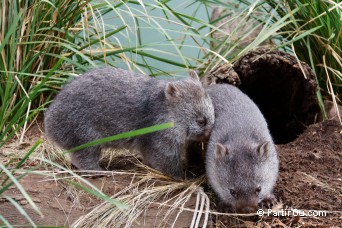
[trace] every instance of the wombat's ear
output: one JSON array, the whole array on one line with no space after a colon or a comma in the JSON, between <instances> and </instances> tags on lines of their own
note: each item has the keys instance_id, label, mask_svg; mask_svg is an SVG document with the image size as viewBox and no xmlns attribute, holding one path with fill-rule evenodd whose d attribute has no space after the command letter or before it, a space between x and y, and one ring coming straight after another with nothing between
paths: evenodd
<instances>
[{"instance_id":1,"label":"wombat's ear","mask_svg":"<svg viewBox=\"0 0 342 228\"><path fill-rule=\"evenodd\" d=\"M217 159L221 159L225 157L226 156L231 156L231 154L226 146L223 145L219 143L216 143L215 146L215 158Z\"/></svg>"},{"instance_id":2,"label":"wombat's ear","mask_svg":"<svg viewBox=\"0 0 342 228\"><path fill-rule=\"evenodd\" d=\"M168 100L173 100L171 99L179 98L181 94L179 90L175 84L170 82L168 83L167 84L165 90L165 95Z\"/></svg>"},{"instance_id":3,"label":"wombat's ear","mask_svg":"<svg viewBox=\"0 0 342 228\"><path fill-rule=\"evenodd\" d=\"M200 80L198 74L197 75L196 71L192 70L189 72L189 77L194 80L199 81Z\"/></svg>"},{"instance_id":4,"label":"wombat's ear","mask_svg":"<svg viewBox=\"0 0 342 228\"><path fill-rule=\"evenodd\" d=\"M259 144L257 151L260 158L267 158L270 152L271 148L271 142L268 141L264 143L260 145Z\"/></svg>"}]
</instances>

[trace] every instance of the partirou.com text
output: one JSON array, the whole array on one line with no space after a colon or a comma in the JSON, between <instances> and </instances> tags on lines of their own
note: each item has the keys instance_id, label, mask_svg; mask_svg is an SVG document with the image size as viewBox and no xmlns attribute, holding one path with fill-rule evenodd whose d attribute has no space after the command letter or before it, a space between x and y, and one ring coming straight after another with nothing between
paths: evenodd
<instances>
[{"instance_id":1,"label":"partirou.com text","mask_svg":"<svg viewBox=\"0 0 342 228\"><path fill-rule=\"evenodd\" d=\"M311 217L316 217L327 216L327 211L312 210L302 211L304 210L292 209L284 209L273 211L272 209L268 209L262 210L264 209L260 209L257 211L257 215L262 216L264 215L271 216L279 217L284 216L292 216Z\"/></svg>"}]
</instances>

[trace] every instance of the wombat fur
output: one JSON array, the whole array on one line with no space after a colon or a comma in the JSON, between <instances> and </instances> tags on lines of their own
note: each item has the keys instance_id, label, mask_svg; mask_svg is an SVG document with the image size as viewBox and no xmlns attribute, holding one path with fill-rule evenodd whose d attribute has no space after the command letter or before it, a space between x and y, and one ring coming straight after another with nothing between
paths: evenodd
<instances>
[{"instance_id":1,"label":"wombat fur","mask_svg":"<svg viewBox=\"0 0 342 228\"><path fill-rule=\"evenodd\" d=\"M102 68L92 70L78 77L66 86L56 97L45 114L45 132L47 137L65 149L70 149L94 140L125 132L168 122L174 122L174 127L166 130L126 139L111 142L104 145L97 145L71 153L71 163L79 169L94 170L102 170L99 164L101 148L110 146L120 149L136 149L142 153L144 163L173 177L184 178L184 172L181 158L186 152L187 143L192 140L201 140L209 135L214 122L214 114L212 102L199 81L197 74L192 71L187 79L176 81L170 81L158 79L117 68Z\"/></svg>"},{"instance_id":2,"label":"wombat fur","mask_svg":"<svg viewBox=\"0 0 342 228\"><path fill-rule=\"evenodd\" d=\"M271 136L268 129L266 121L258 108L250 98L234 86L226 84L209 85L207 90L213 102L215 113L215 123L208 144L206 154L206 175L209 184L219 198L218 209L224 211L244 213L256 213L258 204L263 203L269 204L274 202L275 198L272 192L277 179L279 167L279 162L277 152Z\"/></svg>"}]
</instances>

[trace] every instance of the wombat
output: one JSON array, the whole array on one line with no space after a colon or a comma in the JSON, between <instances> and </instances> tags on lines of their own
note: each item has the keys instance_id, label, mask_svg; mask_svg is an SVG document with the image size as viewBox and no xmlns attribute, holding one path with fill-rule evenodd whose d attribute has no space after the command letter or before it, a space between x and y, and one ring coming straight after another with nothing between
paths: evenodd
<instances>
[{"instance_id":1,"label":"wombat","mask_svg":"<svg viewBox=\"0 0 342 228\"><path fill-rule=\"evenodd\" d=\"M209 184L218 197L219 201L218 206L218 210L223 211L246 213L251 213L256 211L259 203L270 205L276 200L272 192L277 179L279 167L279 162L277 153L265 119L255 103L246 95L234 86L226 84L209 85L207 90L213 102L215 113L215 123L208 144L206 154L206 176Z\"/></svg>"},{"instance_id":2,"label":"wombat","mask_svg":"<svg viewBox=\"0 0 342 228\"><path fill-rule=\"evenodd\" d=\"M187 144L192 140L201 140L209 136L214 120L214 109L210 98L202 86L196 73L192 71L189 77L183 80L174 81L162 80L120 69L106 67L108 68L95 69L85 73L72 81L57 95L45 114L45 132L47 137L65 149L70 149L94 140L125 132L168 122L174 122L174 127L161 131L90 147L71 153L71 163L79 169L94 170L102 170L99 164L101 148L110 146L120 149L133 149L141 152L144 163L173 177L184 178L184 170L181 158L185 156Z\"/></svg>"}]
</instances>

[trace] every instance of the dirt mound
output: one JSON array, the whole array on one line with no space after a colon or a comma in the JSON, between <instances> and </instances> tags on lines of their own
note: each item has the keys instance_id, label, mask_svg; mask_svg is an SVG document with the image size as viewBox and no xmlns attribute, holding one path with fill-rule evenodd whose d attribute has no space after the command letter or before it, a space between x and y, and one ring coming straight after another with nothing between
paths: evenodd
<instances>
[{"instance_id":1,"label":"dirt mound","mask_svg":"<svg viewBox=\"0 0 342 228\"><path fill-rule=\"evenodd\" d=\"M328 211L327 216L313 219L312 224L320 224L341 225L342 207L342 129L341 125L336 121L326 121L311 126L293 142L283 145L279 145L279 154L281 162L280 175L276 186L275 193L285 206L296 209L309 210L323 210Z\"/></svg>"}]
</instances>

